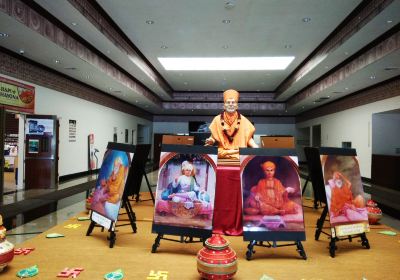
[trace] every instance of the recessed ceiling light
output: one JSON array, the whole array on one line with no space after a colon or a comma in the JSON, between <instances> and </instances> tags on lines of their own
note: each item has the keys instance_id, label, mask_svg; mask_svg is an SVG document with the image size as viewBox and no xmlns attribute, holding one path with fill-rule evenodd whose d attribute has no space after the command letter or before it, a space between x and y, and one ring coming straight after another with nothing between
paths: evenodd
<instances>
[{"instance_id":1,"label":"recessed ceiling light","mask_svg":"<svg viewBox=\"0 0 400 280\"><path fill-rule=\"evenodd\" d=\"M374 75L372 75L368 78L372 79L376 79L376 76Z\"/></svg>"},{"instance_id":2,"label":"recessed ceiling light","mask_svg":"<svg viewBox=\"0 0 400 280\"><path fill-rule=\"evenodd\" d=\"M306 17L301 20L306 23L311 21L311 18L310 17Z\"/></svg>"},{"instance_id":3,"label":"recessed ceiling light","mask_svg":"<svg viewBox=\"0 0 400 280\"><path fill-rule=\"evenodd\" d=\"M146 20L146 23L150 25L156 23L152 20Z\"/></svg>"},{"instance_id":4,"label":"recessed ceiling light","mask_svg":"<svg viewBox=\"0 0 400 280\"><path fill-rule=\"evenodd\" d=\"M225 6L226 9L231 9L235 7L235 2L233 1L226 1Z\"/></svg>"},{"instance_id":5,"label":"recessed ceiling light","mask_svg":"<svg viewBox=\"0 0 400 280\"><path fill-rule=\"evenodd\" d=\"M88 75L87 74L86 79L90 79L90 76Z\"/></svg>"},{"instance_id":6,"label":"recessed ceiling light","mask_svg":"<svg viewBox=\"0 0 400 280\"><path fill-rule=\"evenodd\" d=\"M223 45L222 48L224 49L228 49L230 47L227 45Z\"/></svg>"},{"instance_id":7,"label":"recessed ceiling light","mask_svg":"<svg viewBox=\"0 0 400 280\"><path fill-rule=\"evenodd\" d=\"M290 44L286 44L283 46L287 49L293 48L292 47L292 45Z\"/></svg>"},{"instance_id":8,"label":"recessed ceiling light","mask_svg":"<svg viewBox=\"0 0 400 280\"><path fill-rule=\"evenodd\" d=\"M331 96L327 96L328 100L330 97Z\"/></svg>"},{"instance_id":9,"label":"recessed ceiling light","mask_svg":"<svg viewBox=\"0 0 400 280\"><path fill-rule=\"evenodd\" d=\"M161 47L162 49L166 49L169 48L165 45L162 45Z\"/></svg>"},{"instance_id":10,"label":"recessed ceiling light","mask_svg":"<svg viewBox=\"0 0 400 280\"><path fill-rule=\"evenodd\" d=\"M0 37L6 38L4 37L9 37L9 34L1 32L0 33Z\"/></svg>"},{"instance_id":11,"label":"recessed ceiling light","mask_svg":"<svg viewBox=\"0 0 400 280\"><path fill-rule=\"evenodd\" d=\"M138 103L140 101L136 100L135 102Z\"/></svg>"},{"instance_id":12,"label":"recessed ceiling light","mask_svg":"<svg viewBox=\"0 0 400 280\"><path fill-rule=\"evenodd\" d=\"M349 53L348 52L344 52L345 55L349 55Z\"/></svg>"},{"instance_id":13,"label":"recessed ceiling light","mask_svg":"<svg viewBox=\"0 0 400 280\"><path fill-rule=\"evenodd\" d=\"M77 26L77 23L75 22L71 22L71 25L76 26Z\"/></svg>"},{"instance_id":14,"label":"recessed ceiling light","mask_svg":"<svg viewBox=\"0 0 400 280\"><path fill-rule=\"evenodd\" d=\"M58 64L60 63L60 60L56 59L54 62Z\"/></svg>"},{"instance_id":15,"label":"recessed ceiling light","mask_svg":"<svg viewBox=\"0 0 400 280\"><path fill-rule=\"evenodd\" d=\"M400 68L400 67L387 67L383 69L386 71L399 70Z\"/></svg>"},{"instance_id":16,"label":"recessed ceiling light","mask_svg":"<svg viewBox=\"0 0 400 280\"><path fill-rule=\"evenodd\" d=\"M387 20L386 23L389 24L393 23L393 20Z\"/></svg>"},{"instance_id":17,"label":"recessed ceiling light","mask_svg":"<svg viewBox=\"0 0 400 280\"><path fill-rule=\"evenodd\" d=\"M114 88L110 87L107 89L111 90Z\"/></svg>"},{"instance_id":18,"label":"recessed ceiling light","mask_svg":"<svg viewBox=\"0 0 400 280\"><path fill-rule=\"evenodd\" d=\"M189 70L194 71L199 70L203 71L234 70L284 70L294 60L295 56L288 56L286 57L216 57L202 58L198 57L184 58L180 57L176 58L170 57L159 57L158 59L166 70Z\"/></svg>"},{"instance_id":19,"label":"recessed ceiling light","mask_svg":"<svg viewBox=\"0 0 400 280\"><path fill-rule=\"evenodd\" d=\"M349 90L349 88L347 87L345 87L345 90Z\"/></svg>"},{"instance_id":20,"label":"recessed ceiling light","mask_svg":"<svg viewBox=\"0 0 400 280\"><path fill-rule=\"evenodd\" d=\"M232 21L228 19L224 19L223 21L222 19L222 23L226 24L230 24L231 22Z\"/></svg>"},{"instance_id":21,"label":"recessed ceiling light","mask_svg":"<svg viewBox=\"0 0 400 280\"><path fill-rule=\"evenodd\" d=\"M185 85L189 84L185 81L184 84Z\"/></svg>"}]
</instances>

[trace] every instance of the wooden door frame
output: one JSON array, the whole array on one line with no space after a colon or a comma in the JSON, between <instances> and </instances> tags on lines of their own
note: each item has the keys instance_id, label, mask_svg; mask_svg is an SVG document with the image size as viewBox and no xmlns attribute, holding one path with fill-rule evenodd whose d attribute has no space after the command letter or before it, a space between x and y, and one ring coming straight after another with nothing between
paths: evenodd
<instances>
[{"instance_id":1,"label":"wooden door frame","mask_svg":"<svg viewBox=\"0 0 400 280\"><path fill-rule=\"evenodd\" d=\"M6 115L5 109L1 107L0 110L0 201L4 200L3 199L4 187L4 149L5 129L5 113Z\"/></svg>"}]
</instances>

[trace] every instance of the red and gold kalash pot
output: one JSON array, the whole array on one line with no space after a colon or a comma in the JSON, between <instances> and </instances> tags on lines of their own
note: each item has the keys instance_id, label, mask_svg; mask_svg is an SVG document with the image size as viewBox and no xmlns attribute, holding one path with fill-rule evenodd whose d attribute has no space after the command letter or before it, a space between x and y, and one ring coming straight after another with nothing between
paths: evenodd
<instances>
[{"instance_id":1,"label":"red and gold kalash pot","mask_svg":"<svg viewBox=\"0 0 400 280\"><path fill-rule=\"evenodd\" d=\"M14 256L14 245L8 241L6 239L6 229L3 225L2 217L0 214L0 273L7 265L7 264L11 262Z\"/></svg>"},{"instance_id":2,"label":"red and gold kalash pot","mask_svg":"<svg viewBox=\"0 0 400 280\"><path fill-rule=\"evenodd\" d=\"M371 225L377 224L382 217L382 212L380 208L378 207L376 202L372 200L368 200L367 204L367 208L369 224L373 224Z\"/></svg>"},{"instance_id":3,"label":"red and gold kalash pot","mask_svg":"<svg viewBox=\"0 0 400 280\"><path fill-rule=\"evenodd\" d=\"M235 251L229 247L229 242L222 237L218 234L214 234L205 241L205 246L198 252L197 257L197 268L202 278L207 279L231 279L237 271L237 257Z\"/></svg>"}]
</instances>

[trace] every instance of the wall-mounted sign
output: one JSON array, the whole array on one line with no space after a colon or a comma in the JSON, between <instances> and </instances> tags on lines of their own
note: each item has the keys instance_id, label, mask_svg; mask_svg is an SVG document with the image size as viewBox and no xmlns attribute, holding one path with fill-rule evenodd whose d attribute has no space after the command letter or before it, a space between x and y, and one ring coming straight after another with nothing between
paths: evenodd
<instances>
[{"instance_id":1,"label":"wall-mounted sign","mask_svg":"<svg viewBox=\"0 0 400 280\"><path fill-rule=\"evenodd\" d=\"M30 113L34 113L35 93L35 88L31 86L14 81L7 79L3 77L0 77L0 107L4 107L6 109L24 112Z\"/></svg>"},{"instance_id":2,"label":"wall-mounted sign","mask_svg":"<svg viewBox=\"0 0 400 280\"><path fill-rule=\"evenodd\" d=\"M27 125L26 126L26 135L46 135L50 136L53 135L54 121L53 119L47 119L31 118L27 118L26 121Z\"/></svg>"},{"instance_id":3,"label":"wall-mounted sign","mask_svg":"<svg viewBox=\"0 0 400 280\"><path fill-rule=\"evenodd\" d=\"M76 120L69 120L69 142L76 142Z\"/></svg>"}]
</instances>

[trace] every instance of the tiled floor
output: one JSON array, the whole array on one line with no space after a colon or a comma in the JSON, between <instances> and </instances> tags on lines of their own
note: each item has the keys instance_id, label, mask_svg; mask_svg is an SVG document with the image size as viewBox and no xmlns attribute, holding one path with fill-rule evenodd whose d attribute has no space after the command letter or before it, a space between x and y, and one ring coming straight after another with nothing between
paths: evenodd
<instances>
[{"instance_id":1,"label":"tiled floor","mask_svg":"<svg viewBox=\"0 0 400 280\"><path fill-rule=\"evenodd\" d=\"M84 196L80 193L81 199L78 194L75 199L81 200L63 208L62 205L71 204L66 200L73 201L72 197L59 202L61 206L59 210L50 214L37 219L17 227L7 232L8 236L7 238L11 243L17 244L29 239L54 226L85 210ZM397 230L400 230L400 221L387 215L384 215L381 222ZM155 185L157 181L158 171L154 171L147 175L151 185ZM80 183L88 179L82 178L82 179L64 184L60 187L63 188ZM309 198L313 195L311 192L312 188L307 186L307 188L304 196ZM144 179L140 190L144 191L148 191L148 188ZM21 193L19 194L21 197L25 195ZM368 193L365 198L369 198ZM302 185L305 183L302 179ZM155 191L154 187L152 191Z\"/></svg>"}]
</instances>

